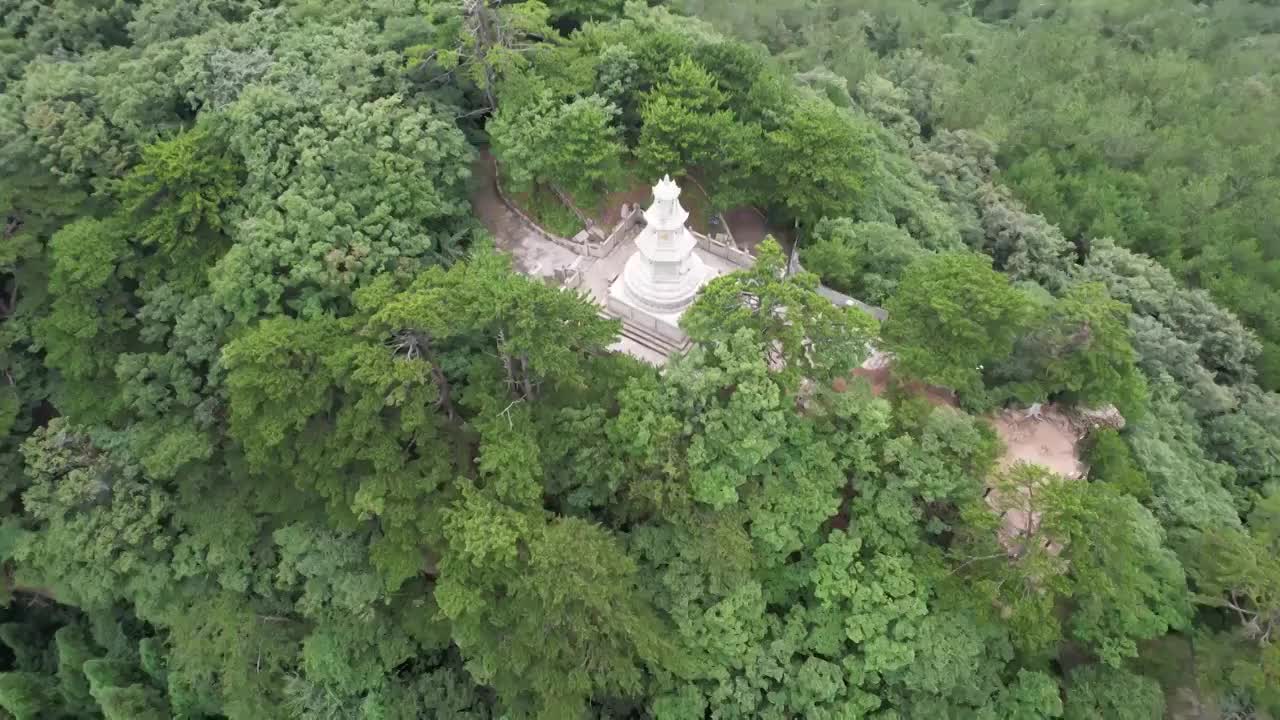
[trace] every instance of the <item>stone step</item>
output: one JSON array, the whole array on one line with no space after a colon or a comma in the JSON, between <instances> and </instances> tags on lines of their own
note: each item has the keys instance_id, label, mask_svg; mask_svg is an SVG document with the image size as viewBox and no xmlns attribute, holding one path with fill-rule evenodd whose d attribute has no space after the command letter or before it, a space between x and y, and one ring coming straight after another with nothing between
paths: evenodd
<instances>
[{"instance_id":1,"label":"stone step","mask_svg":"<svg viewBox=\"0 0 1280 720\"><path fill-rule=\"evenodd\" d=\"M626 318L621 318L601 310L600 316L607 319L617 319L622 321L622 335L649 349L668 357L687 351L692 344L691 340L686 338L683 342L677 342L641 326Z\"/></svg>"}]
</instances>

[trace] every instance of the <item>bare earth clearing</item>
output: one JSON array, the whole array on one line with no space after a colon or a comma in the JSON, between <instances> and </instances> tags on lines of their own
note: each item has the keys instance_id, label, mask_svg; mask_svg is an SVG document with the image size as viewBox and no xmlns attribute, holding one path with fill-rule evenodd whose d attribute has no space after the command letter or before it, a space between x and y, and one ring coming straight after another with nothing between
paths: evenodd
<instances>
[{"instance_id":1,"label":"bare earth clearing","mask_svg":"<svg viewBox=\"0 0 1280 720\"><path fill-rule=\"evenodd\" d=\"M1039 465L1067 478L1076 479L1084 475L1078 447L1083 435L1075 423L1056 406L1044 405L1035 414L1021 409L1004 410L987 419L1007 448L998 465L1002 470L1021 462ZM894 381L891 358L877 351L860 367L850 373L869 382L873 395L882 396ZM954 393L945 388L917 383L906 383L901 386L911 394L922 397L935 406L957 407Z\"/></svg>"},{"instance_id":2,"label":"bare earth clearing","mask_svg":"<svg viewBox=\"0 0 1280 720\"><path fill-rule=\"evenodd\" d=\"M1078 445L1081 438L1072 422L1055 406L1045 406L1037 417L1028 417L1024 410L1005 410L989 420L1006 446L1006 451L1000 460L1001 470L1021 462L1043 466L1066 478L1077 479L1083 476L1084 469L1080 459Z\"/></svg>"}]
</instances>

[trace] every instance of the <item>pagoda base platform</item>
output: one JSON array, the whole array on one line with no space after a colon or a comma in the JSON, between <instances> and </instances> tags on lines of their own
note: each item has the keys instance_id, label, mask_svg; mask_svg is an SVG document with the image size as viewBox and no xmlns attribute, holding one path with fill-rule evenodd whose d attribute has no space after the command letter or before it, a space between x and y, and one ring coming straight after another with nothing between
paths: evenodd
<instances>
[{"instance_id":1,"label":"pagoda base platform","mask_svg":"<svg viewBox=\"0 0 1280 720\"><path fill-rule=\"evenodd\" d=\"M606 303L606 311L609 315L623 320L625 332L630 326L642 334L646 345L655 344L647 341L652 340L663 345L661 349L667 352L685 349L689 344L689 337L679 328L679 319L684 310L671 313L655 313L636 306L623 297L615 284L611 287Z\"/></svg>"}]
</instances>

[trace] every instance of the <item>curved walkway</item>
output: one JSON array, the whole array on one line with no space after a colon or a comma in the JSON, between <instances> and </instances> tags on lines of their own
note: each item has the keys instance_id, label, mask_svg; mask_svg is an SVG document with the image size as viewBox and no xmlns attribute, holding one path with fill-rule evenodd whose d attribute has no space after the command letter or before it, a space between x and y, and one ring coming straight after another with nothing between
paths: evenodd
<instances>
[{"instance_id":1,"label":"curved walkway","mask_svg":"<svg viewBox=\"0 0 1280 720\"><path fill-rule=\"evenodd\" d=\"M523 274L545 277L552 277L554 268L568 266L579 256L568 249L547 240L536 233L527 222L508 207L498 195L495 184L494 163L487 149L479 152L472 168L474 185L471 197L472 210L493 236L496 248L511 254L515 268Z\"/></svg>"}]
</instances>

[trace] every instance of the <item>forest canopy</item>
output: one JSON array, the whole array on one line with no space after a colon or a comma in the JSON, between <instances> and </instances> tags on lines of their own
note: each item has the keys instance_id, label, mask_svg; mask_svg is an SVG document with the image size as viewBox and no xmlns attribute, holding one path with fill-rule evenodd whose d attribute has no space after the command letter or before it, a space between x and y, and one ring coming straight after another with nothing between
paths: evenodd
<instances>
[{"instance_id":1,"label":"forest canopy","mask_svg":"<svg viewBox=\"0 0 1280 720\"><path fill-rule=\"evenodd\" d=\"M1057 2L917 0L372 0L0 0L0 719L790 719L1280 718L1280 100L1280 7L1272 0ZM711 280L680 321L691 345L659 368L612 350L621 326L587 298L521 272L472 204L489 171L551 232L575 231L620 189L670 173L698 199L701 220L747 208L777 232L754 249L754 266ZM993 419L1034 416L1044 407L1119 420L1079 438L1080 478L1009 459ZM830 299L834 290L885 309L884 322ZM873 384L859 368L889 368L887 383Z\"/></svg>"}]
</instances>

